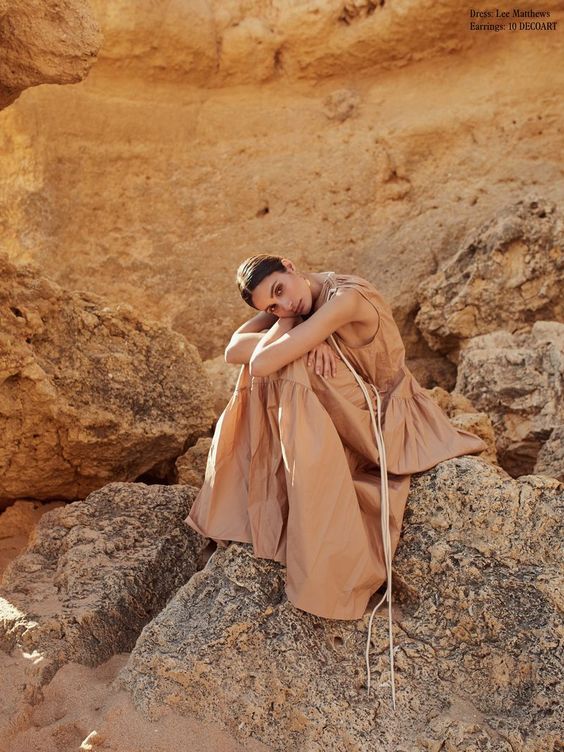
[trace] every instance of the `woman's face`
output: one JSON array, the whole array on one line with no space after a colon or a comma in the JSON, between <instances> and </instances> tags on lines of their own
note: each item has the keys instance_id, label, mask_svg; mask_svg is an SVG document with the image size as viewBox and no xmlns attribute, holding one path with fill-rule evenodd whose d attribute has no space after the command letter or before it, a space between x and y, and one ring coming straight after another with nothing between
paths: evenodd
<instances>
[{"instance_id":1,"label":"woman's face","mask_svg":"<svg viewBox=\"0 0 564 752\"><path fill-rule=\"evenodd\" d=\"M290 261L286 272L278 271L272 273L263 279L255 288L252 293L252 299L255 306L259 309L273 314L279 318L292 317L301 314L306 314L310 311L312 304L311 290L305 279L296 272Z\"/></svg>"}]
</instances>

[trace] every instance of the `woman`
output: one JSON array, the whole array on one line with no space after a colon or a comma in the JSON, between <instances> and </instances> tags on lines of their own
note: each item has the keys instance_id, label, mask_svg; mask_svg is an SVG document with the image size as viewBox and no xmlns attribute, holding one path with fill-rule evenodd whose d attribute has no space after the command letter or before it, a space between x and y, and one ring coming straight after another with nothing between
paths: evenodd
<instances>
[{"instance_id":1,"label":"woman","mask_svg":"<svg viewBox=\"0 0 564 752\"><path fill-rule=\"evenodd\" d=\"M243 261L236 275L241 297L259 313L235 331L225 353L227 362L243 364L234 392L217 423L208 458L205 481L185 522L215 542L236 541L252 543L255 556L276 560L286 565L286 594L295 607L330 619L360 619L371 596L386 580L393 698L393 648L391 640L391 561L399 540L411 474L428 469L445 459L486 449L484 441L453 426L405 365L405 350L390 307L373 285L359 276L330 272L300 273L287 258L262 254ZM372 619L378 603L370 617L367 657Z\"/></svg>"}]
</instances>

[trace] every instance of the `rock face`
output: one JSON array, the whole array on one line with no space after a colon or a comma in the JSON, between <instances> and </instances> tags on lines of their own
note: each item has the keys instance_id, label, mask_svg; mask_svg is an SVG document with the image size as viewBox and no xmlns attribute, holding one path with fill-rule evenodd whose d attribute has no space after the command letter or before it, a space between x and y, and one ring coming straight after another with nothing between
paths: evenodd
<instances>
[{"instance_id":1,"label":"rock face","mask_svg":"<svg viewBox=\"0 0 564 752\"><path fill-rule=\"evenodd\" d=\"M560 425L551 432L550 436L541 449L538 455L534 470L534 474L542 474L554 477L563 482L564 482L564 425Z\"/></svg>"},{"instance_id":2,"label":"rock face","mask_svg":"<svg viewBox=\"0 0 564 752\"><path fill-rule=\"evenodd\" d=\"M133 6L120 2L118 11L103 0L91 0L106 34L102 59L115 61L127 58L134 70L152 71L158 75L167 69L191 84L214 87L236 84L255 84L285 77L292 79L316 79L338 74L343 70L373 67L386 69L400 67L411 61L469 48L474 40L459 26L451 23L452 14L458 10L457 0L439 0L431 7L423 3L398 0L392 4L377 0L306 0L300 3L250 2L243 0L210 0L188 4L175 3L164 8L147 0L140 0ZM167 44L155 45L152 31L156 25ZM547 7L555 6L554 0L547 0ZM343 98L340 93L338 99L341 111Z\"/></svg>"},{"instance_id":3,"label":"rock face","mask_svg":"<svg viewBox=\"0 0 564 752\"><path fill-rule=\"evenodd\" d=\"M27 549L6 568L0 589L2 616L0 623L0 647L6 652L18 654L22 651L40 656L29 676L30 687L38 688L48 681L63 663L71 660L94 667L116 653L130 650L143 626L163 608L170 596L202 566L201 555L208 541L183 524L196 490L189 487L146 486L142 484L112 483L91 494L83 501L72 503L45 513L33 533Z\"/></svg>"},{"instance_id":4,"label":"rock face","mask_svg":"<svg viewBox=\"0 0 564 752\"><path fill-rule=\"evenodd\" d=\"M84 78L93 64L102 41L102 34L86 0L59 0L55 6L36 0L0 0L0 37L2 41L0 48L0 109L10 103L26 88L46 83L64 84L78 82Z\"/></svg>"},{"instance_id":5,"label":"rock face","mask_svg":"<svg viewBox=\"0 0 564 752\"><path fill-rule=\"evenodd\" d=\"M431 347L456 359L460 348L472 337L500 329L513 332L538 320L562 320L564 316L564 220L554 203L545 200L531 199L511 206L479 229L441 271L427 279L420 288L421 307L415 321Z\"/></svg>"},{"instance_id":6,"label":"rock face","mask_svg":"<svg viewBox=\"0 0 564 752\"><path fill-rule=\"evenodd\" d=\"M428 348L414 322L418 285L458 250L469 230L486 222L534 188L557 203L564 195L561 172L563 100L553 94L564 87L564 70L553 63L561 54L559 33L470 34L458 0L389 0L383 4L361 0L278 2L223 0L163 3L141 0L131 3L96 0L95 6L106 40L91 74L78 86L33 88L0 115L0 147L5 153L0 181L0 244L16 261L37 261L49 276L66 288L93 291L113 303L126 302L188 337L206 360L222 353L233 330L254 313L239 297L234 280L237 264L252 253L266 251L291 257L302 270L357 273L373 282L391 302L412 358L428 357ZM561 0L547 0L542 6L559 18ZM448 386L440 372L433 384Z\"/></svg>"},{"instance_id":7,"label":"rock face","mask_svg":"<svg viewBox=\"0 0 564 752\"><path fill-rule=\"evenodd\" d=\"M529 333L513 334L501 331L473 338L461 353L456 390L465 394L476 408L489 414L494 426L500 464L511 474L515 476L533 471L540 450L555 428L564 424L563 386L564 382L564 323L537 321ZM564 463L564 457L559 456L560 468Z\"/></svg>"},{"instance_id":8,"label":"rock face","mask_svg":"<svg viewBox=\"0 0 564 752\"><path fill-rule=\"evenodd\" d=\"M503 472L475 458L463 457L442 463L432 470L414 477L402 536L395 560L394 642L396 649L396 712L391 708L385 615L377 613L372 632L371 662L373 695L367 699L364 655L368 615L355 622L322 619L292 607L284 594L284 568L275 562L253 558L251 545L233 543L226 550L217 549L204 568L182 587L141 634L120 677L120 685L130 690L136 706L157 720L168 705L177 711L219 721L241 740L252 737L278 750L334 751L388 749L398 752L465 749L480 752L537 752L556 749L561 674L555 649L562 602L559 593L558 510L563 500L562 486L553 479L531 476L514 481Z\"/></svg>"},{"instance_id":9,"label":"rock face","mask_svg":"<svg viewBox=\"0 0 564 752\"><path fill-rule=\"evenodd\" d=\"M6 566L26 547L30 534L43 514L52 509L65 504L55 501L47 503L43 503L25 500L17 500L3 511L0 506L0 578Z\"/></svg>"},{"instance_id":10,"label":"rock face","mask_svg":"<svg viewBox=\"0 0 564 752\"><path fill-rule=\"evenodd\" d=\"M198 442L176 461L177 479L177 483L201 487L204 480L208 455L211 444L211 437L199 438Z\"/></svg>"},{"instance_id":11,"label":"rock face","mask_svg":"<svg viewBox=\"0 0 564 752\"><path fill-rule=\"evenodd\" d=\"M0 428L4 437L0 451L0 498L14 499L19 497L77 499L112 480L133 480L163 460L173 460L210 429L213 417L211 388L203 371L197 350L181 336L157 324L142 320L127 306L108 306L95 294L64 291L29 267L19 268L0 257L0 309L3 323L0 338Z\"/></svg>"}]
</instances>

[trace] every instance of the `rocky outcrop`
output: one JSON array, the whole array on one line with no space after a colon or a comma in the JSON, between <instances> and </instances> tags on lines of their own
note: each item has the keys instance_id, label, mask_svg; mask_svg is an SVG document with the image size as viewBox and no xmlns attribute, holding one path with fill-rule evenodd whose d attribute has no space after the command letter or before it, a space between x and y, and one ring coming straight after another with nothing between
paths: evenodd
<instances>
[{"instance_id":1,"label":"rocky outcrop","mask_svg":"<svg viewBox=\"0 0 564 752\"><path fill-rule=\"evenodd\" d=\"M183 455L177 459L175 466L177 473L177 483L201 487L203 483L206 469L207 459L211 444L211 438L207 437L203 437Z\"/></svg>"},{"instance_id":2,"label":"rocky outcrop","mask_svg":"<svg viewBox=\"0 0 564 752\"><path fill-rule=\"evenodd\" d=\"M0 577L8 564L25 549L29 537L42 515L51 509L65 505L62 501L55 501L47 503L25 500L17 500L4 510L0 509Z\"/></svg>"},{"instance_id":3,"label":"rocky outcrop","mask_svg":"<svg viewBox=\"0 0 564 752\"><path fill-rule=\"evenodd\" d=\"M559 561L557 523L563 488L553 479L531 476L515 481L499 470L476 458L464 457L443 462L431 471L414 476L403 532L394 565L395 598L394 619L397 709L391 710L385 615L376 614L371 643L372 696L367 698L364 653L369 612L359 621L325 620L292 607L284 593L284 568L275 562L253 558L251 545L233 543L226 550L217 549L206 566L178 591L158 616L144 628L120 677L120 685L130 691L137 707L157 720L166 708L219 722L240 739L255 738L277 750L328 751L390 749L406 751L472 748L476 752L521 752L553 748L557 738L560 672L556 652L561 604L557 589Z\"/></svg>"},{"instance_id":4,"label":"rocky outcrop","mask_svg":"<svg viewBox=\"0 0 564 752\"><path fill-rule=\"evenodd\" d=\"M35 0L0 0L0 109L8 105L26 88L47 83L62 84L78 82L84 78L95 61L102 41L102 36L98 25L86 0L60 0L54 5Z\"/></svg>"},{"instance_id":5,"label":"rocky outcrop","mask_svg":"<svg viewBox=\"0 0 564 752\"><path fill-rule=\"evenodd\" d=\"M195 490L187 486L168 487L139 484L111 483L82 500L44 513L35 529L26 550L6 568L0 589L3 616L0 625L0 648L14 656L37 653L42 658L29 669L29 689L39 689L61 666L70 660L94 667L116 653L131 650L144 625L162 609L171 595L203 565L202 553L208 541L182 523L193 502Z\"/></svg>"},{"instance_id":6,"label":"rocky outcrop","mask_svg":"<svg viewBox=\"0 0 564 752\"><path fill-rule=\"evenodd\" d=\"M138 318L129 306L107 306L101 298L90 293L66 292L30 267L16 267L0 257L0 310L4 324L0 339L0 428L4 437L0 451L0 499L21 497L77 499L112 480L133 480L163 460L173 460L210 429L213 419L211 390L196 349L181 336L158 324Z\"/></svg>"},{"instance_id":7,"label":"rocky outcrop","mask_svg":"<svg viewBox=\"0 0 564 752\"><path fill-rule=\"evenodd\" d=\"M564 482L564 424L553 429L549 437L539 451L534 469L534 474L542 474L554 477L563 482Z\"/></svg>"},{"instance_id":8,"label":"rocky outcrop","mask_svg":"<svg viewBox=\"0 0 564 752\"><path fill-rule=\"evenodd\" d=\"M459 350L470 338L500 329L513 332L538 320L562 320L564 316L562 289L564 285L564 224L562 216L553 202L531 198L511 206L477 230L439 272L425 281L420 288L421 307L415 321L432 348L457 360Z\"/></svg>"},{"instance_id":9,"label":"rocky outcrop","mask_svg":"<svg viewBox=\"0 0 564 752\"><path fill-rule=\"evenodd\" d=\"M532 472L540 450L555 428L564 423L563 385L564 381L564 323L537 321L529 333L514 334L504 331L499 331L473 338L461 353L456 390L466 395L477 409L488 413L492 420L496 437L497 450L500 463L513 476Z\"/></svg>"}]
</instances>

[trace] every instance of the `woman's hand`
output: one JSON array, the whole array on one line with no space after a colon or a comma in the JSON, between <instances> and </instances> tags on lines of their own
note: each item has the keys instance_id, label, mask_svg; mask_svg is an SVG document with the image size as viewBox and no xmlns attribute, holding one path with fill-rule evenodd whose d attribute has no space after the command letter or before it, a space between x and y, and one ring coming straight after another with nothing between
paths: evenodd
<instances>
[{"instance_id":1,"label":"woman's hand","mask_svg":"<svg viewBox=\"0 0 564 752\"><path fill-rule=\"evenodd\" d=\"M316 374L321 374L327 377L336 375L336 357L334 351L328 343L322 342L309 352L307 358L307 365L311 366L313 362Z\"/></svg>"}]
</instances>

